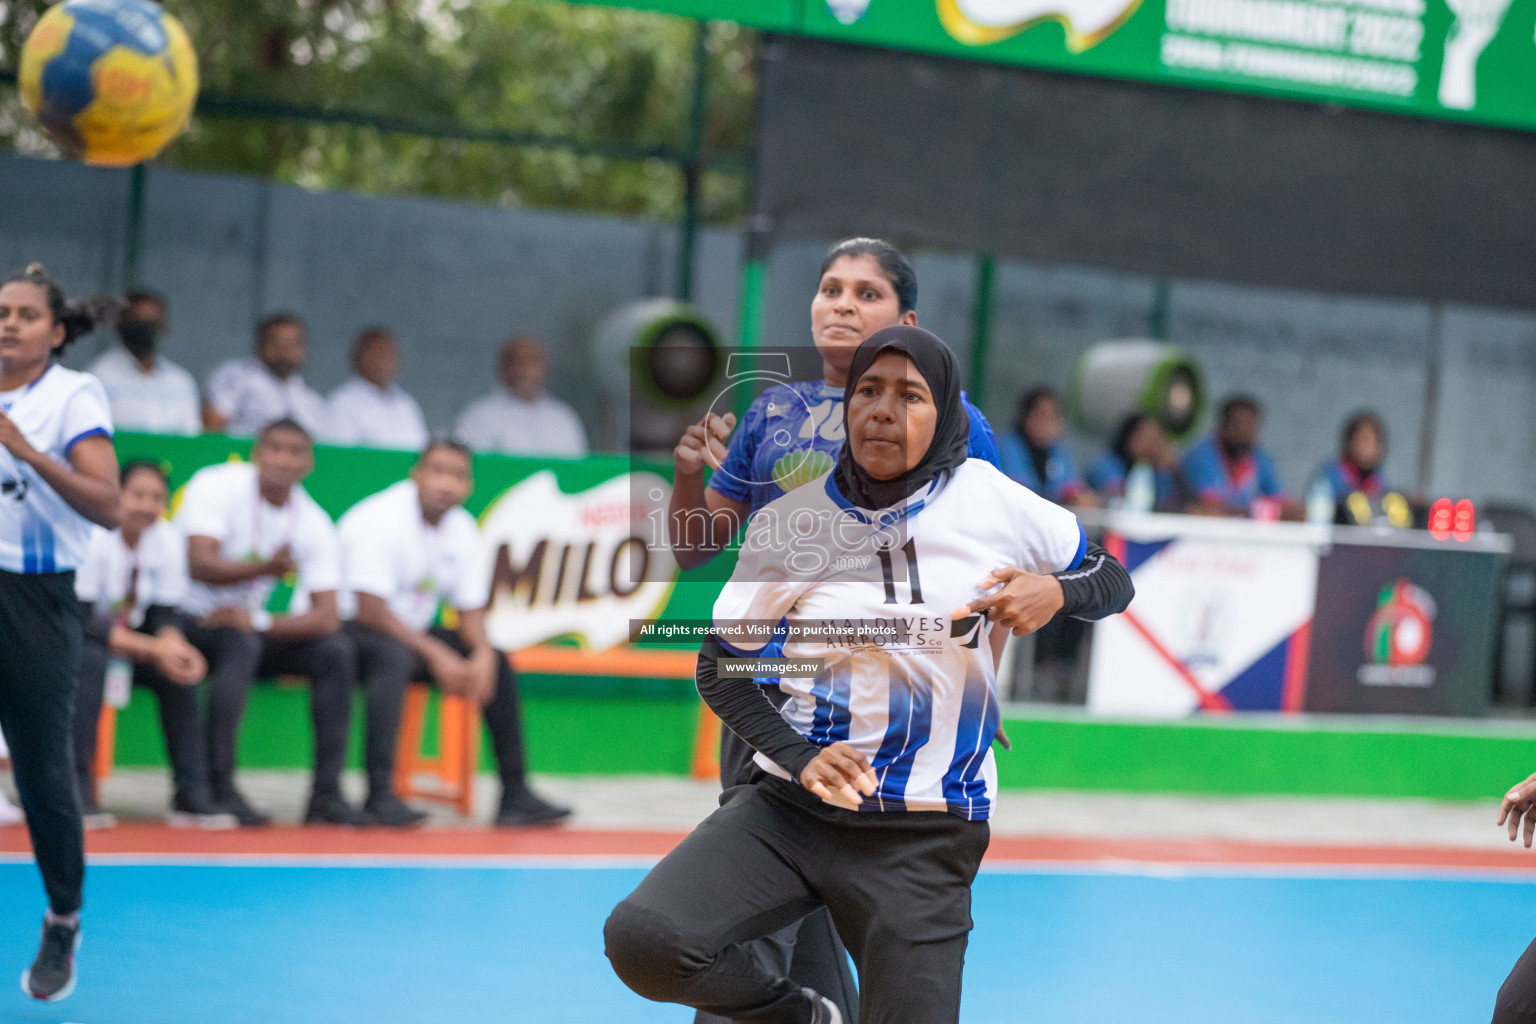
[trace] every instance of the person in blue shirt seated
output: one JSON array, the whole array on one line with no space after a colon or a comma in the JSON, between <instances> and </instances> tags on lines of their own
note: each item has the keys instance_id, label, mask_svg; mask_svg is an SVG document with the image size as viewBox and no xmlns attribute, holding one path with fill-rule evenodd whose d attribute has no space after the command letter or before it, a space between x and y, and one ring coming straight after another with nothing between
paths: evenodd
<instances>
[{"instance_id":1,"label":"person in blue shirt seated","mask_svg":"<svg viewBox=\"0 0 1536 1024\"><path fill-rule=\"evenodd\" d=\"M1386 435L1384 423L1375 412L1359 411L1347 420L1343 429L1340 454L1320 467L1317 475L1329 482L1335 504L1345 501L1353 492L1360 492L1373 502L1378 502L1389 489L1380 473L1386 450Z\"/></svg>"},{"instance_id":2,"label":"person in blue shirt seated","mask_svg":"<svg viewBox=\"0 0 1536 1024\"><path fill-rule=\"evenodd\" d=\"M1146 413L1135 412L1122 419L1110 449L1100 454L1091 465L1086 477L1087 484L1104 502L1125 497L1127 478L1132 467L1144 462L1154 468L1154 509L1171 512L1182 507L1182 489L1178 474L1178 463L1173 448L1157 420Z\"/></svg>"},{"instance_id":3,"label":"person in blue shirt seated","mask_svg":"<svg viewBox=\"0 0 1536 1024\"><path fill-rule=\"evenodd\" d=\"M1000 465L1004 473L1042 497L1061 505L1097 506L1095 495L1084 484L1074 459L1064 439L1064 420L1061 397L1053 388L1037 387L1027 391L1021 402L1014 430L997 439Z\"/></svg>"},{"instance_id":4,"label":"person in blue shirt seated","mask_svg":"<svg viewBox=\"0 0 1536 1024\"><path fill-rule=\"evenodd\" d=\"M1300 518L1300 506L1286 494L1272 457L1259 443L1262 421L1262 411L1256 399L1243 395L1229 397L1220 408L1216 433L1190 447L1183 460L1182 467L1186 481L1194 493L1194 502L1190 510L1199 514L1244 516L1253 513L1257 499L1272 499L1278 504L1282 518Z\"/></svg>"}]
</instances>

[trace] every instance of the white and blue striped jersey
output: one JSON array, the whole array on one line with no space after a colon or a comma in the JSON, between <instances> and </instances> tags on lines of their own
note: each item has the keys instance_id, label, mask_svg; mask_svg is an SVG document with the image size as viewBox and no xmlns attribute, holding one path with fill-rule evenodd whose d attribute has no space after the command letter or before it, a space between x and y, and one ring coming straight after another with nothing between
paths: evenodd
<instances>
[{"instance_id":1,"label":"white and blue striped jersey","mask_svg":"<svg viewBox=\"0 0 1536 1024\"><path fill-rule=\"evenodd\" d=\"M855 507L838 491L831 473L772 502L752 518L737 565L714 606L714 626L727 655L822 659L825 667L816 678L782 678L777 685L790 696L780 713L795 730L820 747L845 740L869 758L879 781L878 791L862 803L861 811L948 811L972 821L988 818L997 784L991 747L1000 719L987 621L979 616L952 622L949 612L981 595L980 582L993 570L1013 566L1041 575L1076 568L1086 551L1086 538L1074 514L1036 495L986 462L972 458L898 506L873 515ZM739 627L744 621L781 625L783 654ZM759 753L756 762L770 773L789 779L788 772Z\"/></svg>"},{"instance_id":2,"label":"white and blue striped jersey","mask_svg":"<svg viewBox=\"0 0 1536 1024\"><path fill-rule=\"evenodd\" d=\"M78 569L89 550L93 524L73 509L30 467L15 460L5 448L0 446L0 570L24 574L48 574ZM88 437L113 435L110 408L104 388L95 377L53 364L31 385L0 395L0 409L14 422L33 447L61 465L68 465L68 455L75 445Z\"/></svg>"}]
</instances>

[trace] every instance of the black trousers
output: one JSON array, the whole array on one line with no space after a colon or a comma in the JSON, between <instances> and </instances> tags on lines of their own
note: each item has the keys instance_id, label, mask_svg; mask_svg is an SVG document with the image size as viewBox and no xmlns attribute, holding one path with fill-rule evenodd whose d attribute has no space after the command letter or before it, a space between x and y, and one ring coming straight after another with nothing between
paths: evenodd
<instances>
[{"instance_id":1,"label":"black trousers","mask_svg":"<svg viewBox=\"0 0 1536 1024\"><path fill-rule=\"evenodd\" d=\"M1522 954L1499 990L1492 1019L1492 1024L1536 1024L1536 940Z\"/></svg>"},{"instance_id":2,"label":"black trousers","mask_svg":"<svg viewBox=\"0 0 1536 1024\"><path fill-rule=\"evenodd\" d=\"M822 907L781 931L750 942L754 955L778 974L786 975L799 987L808 987L833 1000L847 1024L854 1024L859 1018L858 986L849 967L848 954L827 909ZM753 762L754 750L727 726L721 726L720 775L724 791L749 780L760 771ZM730 1024L729 1019L701 1010L696 1013L695 1024ZM765 691L778 707L788 698L781 690L769 688Z\"/></svg>"},{"instance_id":3,"label":"black trousers","mask_svg":"<svg viewBox=\"0 0 1536 1024\"><path fill-rule=\"evenodd\" d=\"M65 916L81 908L85 867L83 830L73 768L72 715L76 675L82 647L83 615L74 593L74 573L23 575L0 571L0 729L7 738L19 798L52 911Z\"/></svg>"},{"instance_id":4,"label":"black trousers","mask_svg":"<svg viewBox=\"0 0 1536 1024\"><path fill-rule=\"evenodd\" d=\"M204 729L207 766L214 798L226 796L233 786L239 730L252 684L256 679L291 674L307 678L311 685L311 711L315 748L314 789L316 793L336 792L345 762L351 715L351 690L356 674L356 651L351 641L340 632L299 640L279 640L259 633L229 628L207 628L193 624L187 636L209 662L208 697Z\"/></svg>"},{"instance_id":5,"label":"black trousers","mask_svg":"<svg viewBox=\"0 0 1536 1024\"><path fill-rule=\"evenodd\" d=\"M181 794L206 789L208 783L198 718L198 686L183 686L170 681L151 664L134 664L132 683L150 689L156 696L176 793ZM78 679L74 723L75 767L81 797L94 796L95 782L92 770L110 652L110 621L95 618L87 623ZM151 606L139 631L151 635L168 624L186 631L188 623L168 607Z\"/></svg>"},{"instance_id":6,"label":"black trousers","mask_svg":"<svg viewBox=\"0 0 1536 1024\"><path fill-rule=\"evenodd\" d=\"M777 973L755 955L749 941L785 928L825 905L853 954L861 979L861 1024L954 1024L958 1019L963 961L971 922L969 890L989 840L988 825L937 812L857 813L826 805L798 786L769 776L728 793L723 805L671 852L612 913L605 927L606 952L618 976L635 992L653 1000L681 1003L748 1024L809 1024L812 1010L795 982Z\"/></svg>"},{"instance_id":7,"label":"black trousers","mask_svg":"<svg viewBox=\"0 0 1536 1024\"><path fill-rule=\"evenodd\" d=\"M410 647L393 637L365 625L349 621L343 630L356 648L360 683L364 689L367 712L365 764L371 793L392 792L396 748L406 691L411 681L434 682L426 664ZM493 699L482 710L505 793L517 793L525 787L526 768L520 695L516 674L504 652L498 652L498 675ZM456 632L434 627L429 633L462 655L469 655L469 647Z\"/></svg>"}]
</instances>

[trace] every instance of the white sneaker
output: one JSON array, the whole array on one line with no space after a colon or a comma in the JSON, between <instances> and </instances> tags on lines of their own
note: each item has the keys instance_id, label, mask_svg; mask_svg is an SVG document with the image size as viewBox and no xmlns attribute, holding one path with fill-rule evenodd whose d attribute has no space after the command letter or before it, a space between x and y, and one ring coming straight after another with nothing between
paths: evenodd
<instances>
[{"instance_id":1,"label":"white sneaker","mask_svg":"<svg viewBox=\"0 0 1536 1024\"><path fill-rule=\"evenodd\" d=\"M4 793L0 791L0 826L16 825L24 822L24 815L20 808L13 804Z\"/></svg>"}]
</instances>

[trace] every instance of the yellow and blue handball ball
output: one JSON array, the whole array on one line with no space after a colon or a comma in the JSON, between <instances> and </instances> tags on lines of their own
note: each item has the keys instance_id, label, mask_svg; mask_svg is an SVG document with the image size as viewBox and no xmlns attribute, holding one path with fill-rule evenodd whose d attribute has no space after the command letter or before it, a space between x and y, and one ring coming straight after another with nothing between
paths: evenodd
<instances>
[{"instance_id":1,"label":"yellow and blue handball ball","mask_svg":"<svg viewBox=\"0 0 1536 1024\"><path fill-rule=\"evenodd\" d=\"M23 101L51 138L69 156L101 166L130 166L156 156L182 131L191 116L199 87L196 53L183 26L151 0L66 0L50 8L39 20L23 47L18 80Z\"/></svg>"}]
</instances>

